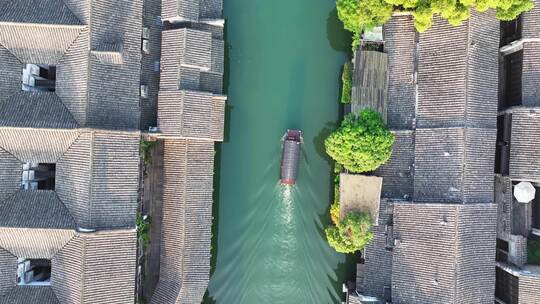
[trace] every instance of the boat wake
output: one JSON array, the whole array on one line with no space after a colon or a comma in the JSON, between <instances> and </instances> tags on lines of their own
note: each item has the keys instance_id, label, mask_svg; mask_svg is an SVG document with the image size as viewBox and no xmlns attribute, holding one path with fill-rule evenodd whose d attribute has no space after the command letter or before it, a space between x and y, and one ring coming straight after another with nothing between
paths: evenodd
<instances>
[{"instance_id":1,"label":"boat wake","mask_svg":"<svg viewBox=\"0 0 540 304\"><path fill-rule=\"evenodd\" d=\"M285 225L292 225L294 220L294 199L293 195L296 187L292 185L280 184L280 204L282 209L282 217L285 221Z\"/></svg>"}]
</instances>

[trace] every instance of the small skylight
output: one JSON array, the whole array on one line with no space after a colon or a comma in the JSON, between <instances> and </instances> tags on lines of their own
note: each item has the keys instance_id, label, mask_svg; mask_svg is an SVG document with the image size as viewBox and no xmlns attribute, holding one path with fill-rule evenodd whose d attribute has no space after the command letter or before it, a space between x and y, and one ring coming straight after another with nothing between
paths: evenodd
<instances>
[{"instance_id":1,"label":"small skylight","mask_svg":"<svg viewBox=\"0 0 540 304\"><path fill-rule=\"evenodd\" d=\"M23 67L22 76L22 91L45 91L54 92L56 84L56 67L51 65L45 65L27 64Z\"/></svg>"},{"instance_id":2,"label":"small skylight","mask_svg":"<svg viewBox=\"0 0 540 304\"><path fill-rule=\"evenodd\" d=\"M23 163L21 183L21 189L26 190L55 190L55 180L56 166L55 164L41 163Z\"/></svg>"},{"instance_id":3,"label":"small skylight","mask_svg":"<svg viewBox=\"0 0 540 304\"><path fill-rule=\"evenodd\" d=\"M50 285L51 271L51 261L46 259L32 259L18 258L17 277L17 285L43 285L45 286Z\"/></svg>"}]
</instances>

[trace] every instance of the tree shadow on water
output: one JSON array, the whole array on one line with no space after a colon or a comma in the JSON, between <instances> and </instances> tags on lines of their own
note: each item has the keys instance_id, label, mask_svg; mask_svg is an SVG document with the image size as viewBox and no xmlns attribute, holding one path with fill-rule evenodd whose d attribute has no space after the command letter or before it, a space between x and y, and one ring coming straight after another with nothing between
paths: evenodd
<instances>
[{"instance_id":1,"label":"tree shadow on water","mask_svg":"<svg viewBox=\"0 0 540 304\"><path fill-rule=\"evenodd\" d=\"M331 158L326 154L324 142L327 137L338 127L338 123L334 122L327 122L321 130L313 139L313 143L316 151L329 165L333 167L333 162Z\"/></svg>"},{"instance_id":2,"label":"tree shadow on water","mask_svg":"<svg viewBox=\"0 0 540 304\"><path fill-rule=\"evenodd\" d=\"M341 51L347 53L351 53L352 35L349 31L344 29L343 24L339 19L337 13L337 9L335 8L331 11L330 11L326 21L327 38L332 48L337 51Z\"/></svg>"}]
</instances>

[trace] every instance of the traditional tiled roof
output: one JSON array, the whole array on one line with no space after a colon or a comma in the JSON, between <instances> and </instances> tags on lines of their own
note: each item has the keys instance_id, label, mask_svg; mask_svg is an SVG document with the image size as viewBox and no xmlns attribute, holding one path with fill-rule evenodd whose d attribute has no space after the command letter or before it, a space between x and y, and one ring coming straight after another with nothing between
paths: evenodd
<instances>
[{"instance_id":1,"label":"traditional tiled roof","mask_svg":"<svg viewBox=\"0 0 540 304\"><path fill-rule=\"evenodd\" d=\"M177 137L203 139L218 141L223 140L223 131L225 104L225 98L204 92L194 91L160 91L159 95L158 112L158 125L160 130L164 135Z\"/></svg>"},{"instance_id":2,"label":"traditional tiled roof","mask_svg":"<svg viewBox=\"0 0 540 304\"><path fill-rule=\"evenodd\" d=\"M511 134L509 176L515 180L523 180L540 182L540 153L536 144L540 141L540 135L538 131L540 124L540 108L532 108L518 107L511 110L512 116L512 123Z\"/></svg>"},{"instance_id":3,"label":"traditional tiled roof","mask_svg":"<svg viewBox=\"0 0 540 304\"><path fill-rule=\"evenodd\" d=\"M184 28L174 30L164 31L162 37L162 69L160 87L161 90L197 90L206 91L217 94L221 94L222 90L223 61L224 53L224 41L212 38L212 33L203 31ZM209 77L213 75L218 78L214 82L209 81Z\"/></svg>"},{"instance_id":4,"label":"traditional tiled roof","mask_svg":"<svg viewBox=\"0 0 540 304\"><path fill-rule=\"evenodd\" d=\"M385 51L388 55L389 61L388 71L389 77L388 98L387 121L389 127L395 129L412 129L415 115L415 47L416 43L415 38L417 34L413 24L412 16L396 16L389 21L383 28L383 35L385 39Z\"/></svg>"},{"instance_id":5,"label":"traditional tiled roof","mask_svg":"<svg viewBox=\"0 0 540 304\"><path fill-rule=\"evenodd\" d=\"M75 234L75 230L57 229L50 229L18 227L16 228L0 228L0 247L9 252L15 257L35 259L51 259L57 254L59 250L69 242Z\"/></svg>"},{"instance_id":6,"label":"traditional tiled roof","mask_svg":"<svg viewBox=\"0 0 540 304\"><path fill-rule=\"evenodd\" d=\"M148 52L142 52L141 73L141 84L147 86L147 98L141 97L141 117L140 126L141 130L148 130L148 128L157 126L157 108L160 74L161 40L162 27L161 22L156 22L157 16L161 16L161 1L144 1L143 18L143 25L148 33Z\"/></svg>"},{"instance_id":7,"label":"traditional tiled roof","mask_svg":"<svg viewBox=\"0 0 540 304\"><path fill-rule=\"evenodd\" d=\"M93 1L91 13L89 1L57 0L38 1L32 0L4 1L8 6L0 14L0 103L2 110L2 118L11 120L2 122L4 126L18 126L22 123L17 120L23 115L10 103L27 101L35 104L30 122L25 122L33 127L57 128L92 127L115 129L137 129L139 116L140 26L142 1L109 1L103 0ZM24 64L43 64L56 66L56 90L47 94L37 94L21 90L21 75ZM54 109L63 114L55 118L51 114ZM53 104L52 110L47 106Z\"/></svg>"},{"instance_id":8,"label":"traditional tiled roof","mask_svg":"<svg viewBox=\"0 0 540 304\"><path fill-rule=\"evenodd\" d=\"M537 303L540 298L540 273L535 275L523 275L519 277L519 303L527 304L528 303Z\"/></svg>"},{"instance_id":9,"label":"traditional tiled roof","mask_svg":"<svg viewBox=\"0 0 540 304\"><path fill-rule=\"evenodd\" d=\"M82 22L71 10L70 6L74 8L78 6L71 0L66 3L62 0L6 0L2 2L2 9L0 12L0 20L4 22L23 23L53 24L72 25L80 25ZM85 1L77 1L80 2L87 2Z\"/></svg>"},{"instance_id":10,"label":"traditional tiled roof","mask_svg":"<svg viewBox=\"0 0 540 304\"><path fill-rule=\"evenodd\" d=\"M37 229L41 228L64 229L75 229L75 222L68 210L54 191L48 190L30 190L28 191L19 191L8 199L0 202L0 214L9 216L0 216L0 227L20 227Z\"/></svg>"},{"instance_id":11,"label":"traditional tiled roof","mask_svg":"<svg viewBox=\"0 0 540 304\"><path fill-rule=\"evenodd\" d=\"M17 127L46 128L74 128L78 127L78 123L66 107L62 102L58 95L52 92L25 92L21 91L15 93L0 103L0 124L4 126Z\"/></svg>"},{"instance_id":12,"label":"traditional tiled roof","mask_svg":"<svg viewBox=\"0 0 540 304\"><path fill-rule=\"evenodd\" d=\"M160 79L160 90L158 100L158 126L163 135L179 138L185 138L220 141L223 139L223 130L225 106L225 97L221 95L222 91L223 63L223 56L224 48L223 41L212 37L212 33L186 28L163 31L162 46L162 71Z\"/></svg>"},{"instance_id":13,"label":"traditional tiled roof","mask_svg":"<svg viewBox=\"0 0 540 304\"><path fill-rule=\"evenodd\" d=\"M203 21L206 19L217 19L221 18L222 8L222 0L164 0L162 5L163 7L162 12L164 20L179 21Z\"/></svg>"},{"instance_id":14,"label":"traditional tiled roof","mask_svg":"<svg viewBox=\"0 0 540 304\"><path fill-rule=\"evenodd\" d=\"M494 17L494 12L490 11L482 14L473 13L469 21L458 27L451 26L447 21L437 18L433 27L424 33L419 34L418 53L418 85L417 128L454 127L496 128L497 99L498 72L499 23Z\"/></svg>"},{"instance_id":15,"label":"traditional tiled roof","mask_svg":"<svg viewBox=\"0 0 540 304\"><path fill-rule=\"evenodd\" d=\"M378 225L373 227L372 230L374 237L373 241L365 248L364 264L360 265L363 278L361 281L357 281L357 290L364 295L375 297L380 299L384 299L384 287L391 287L392 269L392 251L387 249L387 224L392 225L393 202L382 198L380 206Z\"/></svg>"},{"instance_id":16,"label":"traditional tiled roof","mask_svg":"<svg viewBox=\"0 0 540 304\"><path fill-rule=\"evenodd\" d=\"M421 204L403 203L394 205L394 237L398 240L394 249L392 271L392 300L399 303L494 303L495 275L496 204Z\"/></svg>"},{"instance_id":17,"label":"traditional tiled roof","mask_svg":"<svg viewBox=\"0 0 540 304\"><path fill-rule=\"evenodd\" d=\"M124 230L106 231L91 233L78 233L74 231L66 231L67 234L62 243L45 243L58 230L49 230L39 234L32 233L20 234L20 229L16 229L10 232L3 231L0 235L12 238L13 242L5 249L4 239L0 245L0 271L2 279L0 285L0 303L59 303L63 304L74 303L132 303L134 296L136 256L136 232L132 230ZM17 257L51 259L51 286L18 286L15 281L17 268ZM49 251L37 251L29 257L23 248L31 245L38 249L42 247L39 242L48 246ZM34 299L44 297L39 300Z\"/></svg>"},{"instance_id":18,"label":"traditional tiled roof","mask_svg":"<svg viewBox=\"0 0 540 304\"><path fill-rule=\"evenodd\" d=\"M403 131L393 131L395 138L395 140L391 157L388 162L375 171L375 175L379 176L383 178L382 197L385 198L401 199L405 200L412 199L413 194L414 170L414 131L410 130L405 130Z\"/></svg>"},{"instance_id":19,"label":"traditional tiled roof","mask_svg":"<svg viewBox=\"0 0 540 304\"><path fill-rule=\"evenodd\" d=\"M30 303L51 304L60 304L63 302L60 302L54 293L52 287L48 286L15 286L9 290L9 292L2 297L0 297L0 304L26 304Z\"/></svg>"},{"instance_id":20,"label":"traditional tiled roof","mask_svg":"<svg viewBox=\"0 0 540 304\"><path fill-rule=\"evenodd\" d=\"M363 294L383 298L384 287L391 287L392 301L396 303L493 303L497 207L494 203L494 173L497 109L499 25L493 11L481 14L474 12L468 21L455 28L440 18L435 18L433 27L424 33L416 33L411 16L397 14L384 27L385 47L389 60L389 90L388 123L396 137L394 152L388 163L377 170L376 174L383 177L383 204L394 200L393 218L389 216L391 210L380 214L394 225L374 227L375 241L366 248L362 276L363 284L357 287Z\"/></svg>"},{"instance_id":21,"label":"traditional tiled roof","mask_svg":"<svg viewBox=\"0 0 540 304\"><path fill-rule=\"evenodd\" d=\"M522 16L522 34L523 38L540 38L540 25L538 21L540 18L540 0L531 0L534 4L534 8L528 12L524 13Z\"/></svg>"},{"instance_id":22,"label":"traditional tiled roof","mask_svg":"<svg viewBox=\"0 0 540 304\"><path fill-rule=\"evenodd\" d=\"M470 203L493 202L493 186L494 180L493 171L496 129L460 128L437 128L435 129L417 129L415 133L415 148L414 201L427 202L433 201L455 203Z\"/></svg>"},{"instance_id":23,"label":"traditional tiled roof","mask_svg":"<svg viewBox=\"0 0 540 304\"><path fill-rule=\"evenodd\" d=\"M522 103L526 106L540 106L540 31L537 37L538 41L534 42L524 42L523 45L522 80Z\"/></svg>"},{"instance_id":24,"label":"traditional tiled roof","mask_svg":"<svg viewBox=\"0 0 540 304\"><path fill-rule=\"evenodd\" d=\"M59 202L65 206L73 218L60 212L56 214L58 218L53 217L41 224L51 228L71 227L74 219L78 227L91 228L133 227L137 203L139 153L139 132L125 132L78 130L67 131L40 129L42 130L9 128L0 130L0 162L5 165L0 170L0 208L15 211L20 209L45 208L34 206L40 203L59 211ZM19 190L21 186L22 164L27 163L56 163L55 189L53 193L46 191ZM22 215L15 221L26 221ZM7 223L13 220L0 220ZM18 193L28 191L33 193Z\"/></svg>"},{"instance_id":25,"label":"traditional tiled roof","mask_svg":"<svg viewBox=\"0 0 540 304\"><path fill-rule=\"evenodd\" d=\"M151 302L156 304L183 303L200 303L206 290L209 279L210 263L210 251L212 212L214 142L209 142L185 140L165 140L163 166L164 170L163 191L163 205L162 238L159 282Z\"/></svg>"}]
</instances>

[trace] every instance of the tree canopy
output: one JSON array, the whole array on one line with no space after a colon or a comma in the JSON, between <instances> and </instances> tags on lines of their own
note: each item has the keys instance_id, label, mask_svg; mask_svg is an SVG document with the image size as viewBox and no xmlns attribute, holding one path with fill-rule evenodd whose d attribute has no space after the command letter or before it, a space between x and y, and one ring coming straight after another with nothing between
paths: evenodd
<instances>
[{"instance_id":1,"label":"tree canopy","mask_svg":"<svg viewBox=\"0 0 540 304\"><path fill-rule=\"evenodd\" d=\"M379 113L370 109L364 109L357 118L354 114L350 114L345 117L340 127L329 136L325 141L326 153L338 163L344 166L347 170L359 173L373 171L383 164L390 158L394 141L394 135L388 130Z\"/></svg>"},{"instance_id":2,"label":"tree canopy","mask_svg":"<svg viewBox=\"0 0 540 304\"><path fill-rule=\"evenodd\" d=\"M522 13L529 10L534 6L532 0L336 0L338 15L344 24L344 27L358 36L362 31L372 29L373 27L382 25L390 19L393 12L397 11L410 12L414 16L416 29L420 32L424 32L432 26L433 16L437 15L447 20L452 25L457 26L469 18L473 9L480 12L484 12L490 9L496 10L497 18L504 21L514 20Z\"/></svg>"},{"instance_id":3,"label":"tree canopy","mask_svg":"<svg viewBox=\"0 0 540 304\"><path fill-rule=\"evenodd\" d=\"M362 249L373 240L373 235L371 228L373 224L371 217L367 213L352 211L346 214L344 219L335 226L331 226L325 229L326 236L329 243L337 252L346 253L352 253Z\"/></svg>"}]
</instances>

